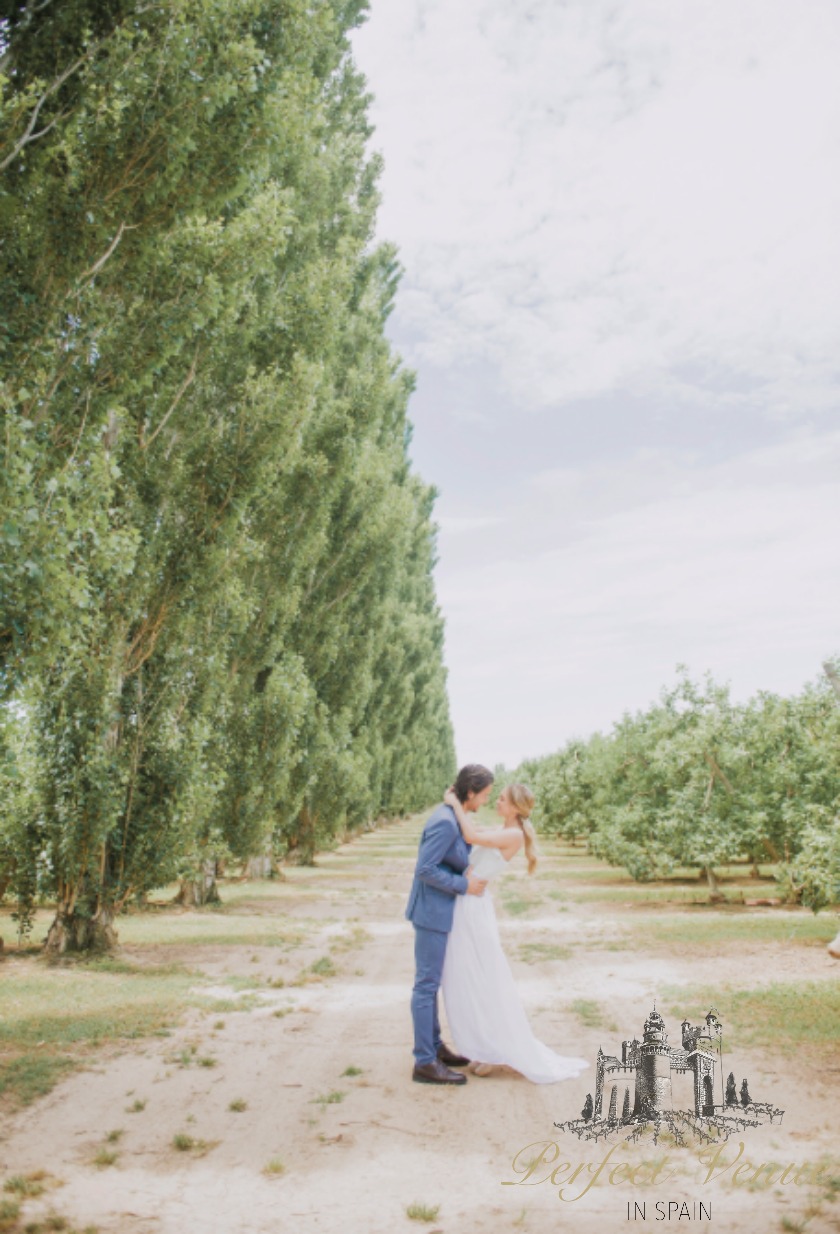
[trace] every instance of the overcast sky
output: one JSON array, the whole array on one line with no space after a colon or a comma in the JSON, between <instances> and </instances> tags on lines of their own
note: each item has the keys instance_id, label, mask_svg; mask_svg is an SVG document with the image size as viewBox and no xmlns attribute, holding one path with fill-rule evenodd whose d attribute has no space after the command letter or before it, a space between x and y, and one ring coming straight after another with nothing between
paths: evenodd
<instances>
[{"instance_id":1,"label":"overcast sky","mask_svg":"<svg viewBox=\"0 0 840 1234\"><path fill-rule=\"evenodd\" d=\"M385 158L378 236L396 243L405 272L389 334L418 381L411 408L415 468L439 489L437 590L446 621L446 660L459 761L516 763L599 729L652 701L680 664L730 683L736 699L763 689L791 693L816 676L823 658L840 651L840 226L840 7L835 0L545 0L372 0L371 17L355 38L356 57L373 93L374 146Z\"/></svg>"}]
</instances>

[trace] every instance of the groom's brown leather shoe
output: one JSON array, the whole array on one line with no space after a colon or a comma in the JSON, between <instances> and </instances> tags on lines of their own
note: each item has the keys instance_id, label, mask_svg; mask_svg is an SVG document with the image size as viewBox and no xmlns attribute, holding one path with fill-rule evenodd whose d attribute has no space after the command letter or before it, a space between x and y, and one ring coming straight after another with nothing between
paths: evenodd
<instances>
[{"instance_id":1,"label":"groom's brown leather shoe","mask_svg":"<svg viewBox=\"0 0 840 1234\"><path fill-rule=\"evenodd\" d=\"M451 1070L437 1059L429 1063L420 1065L415 1064L412 1077L414 1081L424 1083L461 1085L467 1082L467 1076Z\"/></svg>"},{"instance_id":2,"label":"groom's brown leather shoe","mask_svg":"<svg viewBox=\"0 0 840 1234\"><path fill-rule=\"evenodd\" d=\"M437 1051L437 1056L438 1060L448 1067L464 1067L468 1065L471 1060L450 1050L446 1044L442 1043Z\"/></svg>"}]
</instances>

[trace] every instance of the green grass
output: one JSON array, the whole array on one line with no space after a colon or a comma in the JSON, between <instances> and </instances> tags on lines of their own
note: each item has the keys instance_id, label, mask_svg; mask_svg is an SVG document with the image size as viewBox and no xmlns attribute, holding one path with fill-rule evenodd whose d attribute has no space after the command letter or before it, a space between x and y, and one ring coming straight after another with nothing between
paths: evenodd
<instances>
[{"instance_id":1,"label":"green grass","mask_svg":"<svg viewBox=\"0 0 840 1234\"><path fill-rule=\"evenodd\" d=\"M349 1065L342 1073L342 1077L354 1077L363 1074L363 1069L353 1065Z\"/></svg>"},{"instance_id":2,"label":"green grass","mask_svg":"<svg viewBox=\"0 0 840 1234\"><path fill-rule=\"evenodd\" d=\"M334 1090L327 1094L321 1095L313 1099L313 1103L317 1103L323 1106L340 1103L344 1100L346 1093L336 1090Z\"/></svg>"},{"instance_id":3,"label":"green grass","mask_svg":"<svg viewBox=\"0 0 840 1234\"><path fill-rule=\"evenodd\" d=\"M515 916L521 915L537 908L541 902L539 898L525 897L518 895L514 892L503 897L502 903L505 911Z\"/></svg>"},{"instance_id":4,"label":"green grass","mask_svg":"<svg viewBox=\"0 0 840 1234\"><path fill-rule=\"evenodd\" d=\"M581 1021L586 1028L602 1029L612 1032L617 1031L615 1024L605 1017L602 1007L594 1000L576 999L570 1004L569 1008Z\"/></svg>"},{"instance_id":5,"label":"green grass","mask_svg":"<svg viewBox=\"0 0 840 1234\"><path fill-rule=\"evenodd\" d=\"M619 903L624 902L649 904L709 904L709 895L707 887L664 886L656 884L629 883L618 888L604 887L584 891L576 890L570 893L572 899L578 903L596 902L601 903ZM723 902L743 905L745 897L742 888L736 889L722 889ZM745 898L757 898L757 893L752 893Z\"/></svg>"},{"instance_id":6,"label":"green grass","mask_svg":"<svg viewBox=\"0 0 840 1234\"><path fill-rule=\"evenodd\" d=\"M332 959L328 956L324 956L313 962L309 967L309 972L318 976L331 977L336 975L337 971Z\"/></svg>"},{"instance_id":7,"label":"green grass","mask_svg":"<svg viewBox=\"0 0 840 1234\"><path fill-rule=\"evenodd\" d=\"M215 1145L211 1142L196 1138L186 1133L177 1133L173 1136L172 1145L178 1152L191 1152L202 1153Z\"/></svg>"},{"instance_id":8,"label":"green grass","mask_svg":"<svg viewBox=\"0 0 840 1234\"><path fill-rule=\"evenodd\" d=\"M781 982L751 990L736 989L724 984L713 987L664 987L661 997L668 1002L668 1014L691 1019L704 1014L712 1006L716 1008L723 1024L723 1043L725 1060L728 1041L739 1048L753 1046L784 1052L793 1047L812 1045L833 1048L836 1042L837 1024L840 1019L840 986L835 982Z\"/></svg>"},{"instance_id":9,"label":"green grass","mask_svg":"<svg viewBox=\"0 0 840 1234\"><path fill-rule=\"evenodd\" d=\"M35 1198L43 1194L46 1189L45 1181L47 1177L46 1172L38 1170L26 1175L14 1175L4 1181L3 1191L29 1198Z\"/></svg>"},{"instance_id":10,"label":"green grass","mask_svg":"<svg viewBox=\"0 0 840 1234\"><path fill-rule=\"evenodd\" d=\"M226 974L224 978L224 985L229 988L238 992L243 991L253 991L263 988L265 983L264 979L259 976L253 976L237 974Z\"/></svg>"},{"instance_id":11,"label":"green grass","mask_svg":"<svg viewBox=\"0 0 840 1234\"><path fill-rule=\"evenodd\" d=\"M147 1104L146 1100L136 1099L131 1106L127 1108L126 1112L137 1113L143 1111Z\"/></svg>"},{"instance_id":12,"label":"green grass","mask_svg":"<svg viewBox=\"0 0 840 1234\"><path fill-rule=\"evenodd\" d=\"M279 1158L271 1158L263 1168L262 1173L270 1177L277 1177L285 1171L285 1165Z\"/></svg>"},{"instance_id":13,"label":"green grass","mask_svg":"<svg viewBox=\"0 0 840 1234\"><path fill-rule=\"evenodd\" d=\"M229 1103L228 1109L232 1112L244 1112L248 1107L248 1103L243 1099L235 1099Z\"/></svg>"},{"instance_id":14,"label":"green grass","mask_svg":"<svg viewBox=\"0 0 840 1234\"><path fill-rule=\"evenodd\" d=\"M559 944L540 942L522 943L518 949L518 958L525 963L532 964L548 961L556 961L569 959L573 954L572 948Z\"/></svg>"},{"instance_id":15,"label":"green grass","mask_svg":"<svg viewBox=\"0 0 840 1234\"><path fill-rule=\"evenodd\" d=\"M340 935L331 942L330 949L334 954L342 954L359 948L371 941L373 937L367 929L359 925L355 925L349 933Z\"/></svg>"},{"instance_id":16,"label":"green grass","mask_svg":"<svg viewBox=\"0 0 840 1234\"><path fill-rule=\"evenodd\" d=\"M115 1151L108 1150L103 1148L98 1151L94 1157L92 1163L96 1166L100 1168L108 1167L116 1163L119 1154Z\"/></svg>"},{"instance_id":17,"label":"green grass","mask_svg":"<svg viewBox=\"0 0 840 1234\"><path fill-rule=\"evenodd\" d=\"M634 917L631 922L634 938L639 942L673 945L696 944L700 946L730 941L828 944L837 932L837 921L835 917L816 915L804 910L765 909L740 911L725 913L710 911L684 914L664 920L653 914L642 917Z\"/></svg>"},{"instance_id":18,"label":"green grass","mask_svg":"<svg viewBox=\"0 0 840 1234\"><path fill-rule=\"evenodd\" d=\"M63 1076L78 1064L72 1059L57 1055L39 1052L23 1054L6 1062L0 1062L0 1096L8 1096L21 1105L28 1105L38 1098L50 1092Z\"/></svg>"},{"instance_id":19,"label":"green grass","mask_svg":"<svg viewBox=\"0 0 840 1234\"><path fill-rule=\"evenodd\" d=\"M190 1067L196 1060L197 1047L194 1045L183 1048L175 1054L165 1056L165 1061L170 1065L175 1065L184 1068Z\"/></svg>"},{"instance_id":20,"label":"green grass","mask_svg":"<svg viewBox=\"0 0 840 1234\"><path fill-rule=\"evenodd\" d=\"M0 979L0 997L4 1004L4 1015L0 1023L0 1045L22 1049L32 1041L44 1042L48 1046L69 1047L118 1039L143 1037L170 1024L175 1014L191 1003L189 992L196 978L182 973L161 975L134 970L130 973L98 971L83 966L64 969L31 968L29 972L15 971L14 997L3 998L2 991L4 982Z\"/></svg>"},{"instance_id":21,"label":"green grass","mask_svg":"<svg viewBox=\"0 0 840 1234\"><path fill-rule=\"evenodd\" d=\"M92 1049L106 1043L133 1040L153 1035L164 1035L187 1007L205 1005L199 996L191 992L198 979L188 970L171 971L99 962L50 967L26 961L15 966L13 987L10 977L0 976L0 1004L4 1005L0 1028L0 1045L7 1057L0 1065L0 1094L22 1106L48 1093L65 1074L83 1064ZM40 1043L37 1051L31 1048L33 1042Z\"/></svg>"},{"instance_id":22,"label":"green grass","mask_svg":"<svg viewBox=\"0 0 840 1234\"><path fill-rule=\"evenodd\" d=\"M417 1203L413 1203L406 1208L406 1214L409 1219L427 1222L432 1222L436 1220L440 1209L439 1205L433 1206Z\"/></svg>"}]
</instances>

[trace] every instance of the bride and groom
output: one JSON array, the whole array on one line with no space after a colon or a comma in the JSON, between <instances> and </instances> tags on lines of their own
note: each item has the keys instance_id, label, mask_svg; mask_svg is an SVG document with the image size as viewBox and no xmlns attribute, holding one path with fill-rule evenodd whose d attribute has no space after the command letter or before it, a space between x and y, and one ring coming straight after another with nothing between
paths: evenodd
<instances>
[{"instance_id":1,"label":"bride and groom","mask_svg":"<svg viewBox=\"0 0 840 1234\"><path fill-rule=\"evenodd\" d=\"M533 1035L501 943L489 883L523 847L531 874L537 863L535 836L529 818L535 799L526 786L514 783L501 791L496 808L504 825L492 831L479 831L471 818L489 799L494 778L489 769L473 763L462 768L442 804L430 816L421 835L414 878L405 915L414 924L416 973L411 1003L414 1032L414 1081L435 1084L465 1084L468 1077L452 1068L469 1066L481 1076L495 1064L505 1064L535 1083L549 1083L575 1077L589 1064L584 1059L559 1056ZM438 989L443 992L448 1023L456 1046L466 1054L455 1053L442 1042L438 1013Z\"/></svg>"}]
</instances>

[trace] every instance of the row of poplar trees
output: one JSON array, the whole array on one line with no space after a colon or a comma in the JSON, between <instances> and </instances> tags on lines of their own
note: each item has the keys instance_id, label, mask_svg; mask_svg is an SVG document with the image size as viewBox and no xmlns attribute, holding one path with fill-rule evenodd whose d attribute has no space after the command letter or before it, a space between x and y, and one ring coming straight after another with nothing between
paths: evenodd
<instances>
[{"instance_id":1,"label":"row of poplar trees","mask_svg":"<svg viewBox=\"0 0 840 1234\"><path fill-rule=\"evenodd\" d=\"M591 851L642 881L678 875L693 867L707 882L712 899L720 894L716 869L734 862L772 865L786 898L818 909L840 902L840 667L828 661L824 674L793 697L762 692L744 702L734 702L728 688L711 680L693 681L685 669L647 710L624 715L609 732L570 742L553 754L524 762L513 776L529 781L537 795L536 823L544 833L585 841Z\"/></svg>"},{"instance_id":2,"label":"row of poplar trees","mask_svg":"<svg viewBox=\"0 0 840 1234\"><path fill-rule=\"evenodd\" d=\"M317 844L371 819L424 807L455 770L439 615L434 592L433 491L409 470L407 403L412 383L383 334L399 275L394 250L373 244L379 162L369 154L366 86L350 57L349 34L365 15L359 0L17 0L0 18L0 365L2 369L2 526L0 530L0 886L25 926L36 901L49 895L58 905L46 946L55 951L110 945L118 912L175 877L200 881L220 853L243 859L265 853L311 859Z\"/></svg>"}]
</instances>

